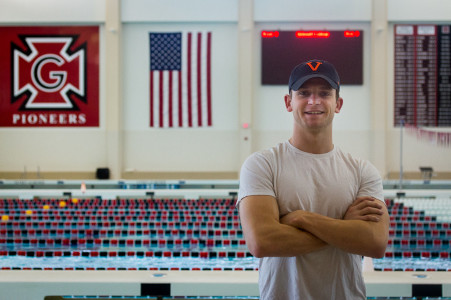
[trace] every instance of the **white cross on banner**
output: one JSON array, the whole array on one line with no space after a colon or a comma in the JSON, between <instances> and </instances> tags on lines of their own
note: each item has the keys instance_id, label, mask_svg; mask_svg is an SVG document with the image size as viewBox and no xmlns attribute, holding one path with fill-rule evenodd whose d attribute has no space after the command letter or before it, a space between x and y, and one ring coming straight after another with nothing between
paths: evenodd
<instances>
[{"instance_id":1,"label":"white cross on banner","mask_svg":"<svg viewBox=\"0 0 451 300\"><path fill-rule=\"evenodd\" d=\"M160 128L201 127L212 126L211 75L211 43L212 37L211 32L182 32L160 33L150 32L149 36L150 44L150 127Z\"/></svg>"}]
</instances>

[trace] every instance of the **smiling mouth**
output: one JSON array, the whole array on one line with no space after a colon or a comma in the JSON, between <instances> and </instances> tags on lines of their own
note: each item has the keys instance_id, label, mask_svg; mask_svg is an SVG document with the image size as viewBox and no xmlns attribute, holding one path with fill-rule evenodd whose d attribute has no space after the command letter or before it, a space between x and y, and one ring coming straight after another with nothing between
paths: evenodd
<instances>
[{"instance_id":1,"label":"smiling mouth","mask_svg":"<svg viewBox=\"0 0 451 300\"><path fill-rule=\"evenodd\" d=\"M312 111L310 112L305 112L305 114L316 115L323 114L323 112L316 111Z\"/></svg>"}]
</instances>

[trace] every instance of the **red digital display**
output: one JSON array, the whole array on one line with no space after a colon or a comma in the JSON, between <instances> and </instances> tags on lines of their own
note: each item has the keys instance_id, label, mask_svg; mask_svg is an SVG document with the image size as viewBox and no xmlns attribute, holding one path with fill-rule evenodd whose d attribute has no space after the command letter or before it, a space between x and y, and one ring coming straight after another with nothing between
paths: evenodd
<instances>
[{"instance_id":1,"label":"red digital display","mask_svg":"<svg viewBox=\"0 0 451 300\"><path fill-rule=\"evenodd\" d=\"M296 37L299 38L329 38L330 36L330 32L326 31L296 31Z\"/></svg>"},{"instance_id":2,"label":"red digital display","mask_svg":"<svg viewBox=\"0 0 451 300\"><path fill-rule=\"evenodd\" d=\"M347 37L359 37L360 35L360 31L344 31L344 36Z\"/></svg>"},{"instance_id":3,"label":"red digital display","mask_svg":"<svg viewBox=\"0 0 451 300\"><path fill-rule=\"evenodd\" d=\"M363 31L359 30L325 30L279 31L268 30L262 32L262 36L261 40L262 46L262 85L287 85L291 70L297 65L305 61L313 59L320 59L329 61L334 65L339 73L342 84L359 85L363 84ZM265 38L269 36L274 36L277 31L277 38Z\"/></svg>"},{"instance_id":4,"label":"red digital display","mask_svg":"<svg viewBox=\"0 0 451 300\"><path fill-rule=\"evenodd\" d=\"M265 38L270 38L277 37L279 36L279 32L277 31L262 31L262 37Z\"/></svg>"}]
</instances>

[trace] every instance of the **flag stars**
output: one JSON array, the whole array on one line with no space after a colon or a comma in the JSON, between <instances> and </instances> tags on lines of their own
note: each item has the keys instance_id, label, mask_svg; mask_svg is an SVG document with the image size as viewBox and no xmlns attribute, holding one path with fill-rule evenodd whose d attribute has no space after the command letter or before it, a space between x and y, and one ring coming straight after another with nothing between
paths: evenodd
<instances>
[{"instance_id":1,"label":"flag stars","mask_svg":"<svg viewBox=\"0 0 451 300\"><path fill-rule=\"evenodd\" d=\"M150 33L150 52L151 70L181 70L181 37L182 37L180 33Z\"/></svg>"}]
</instances>

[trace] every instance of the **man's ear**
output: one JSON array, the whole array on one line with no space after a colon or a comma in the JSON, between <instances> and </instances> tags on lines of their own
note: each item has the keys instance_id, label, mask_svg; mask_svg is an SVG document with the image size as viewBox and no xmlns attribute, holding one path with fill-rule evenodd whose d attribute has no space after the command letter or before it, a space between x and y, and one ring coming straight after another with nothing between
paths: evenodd
<instances>
[{"instance_id":1,"label":"man's ear","mask_svg":"<svg viewBox=\"0 0 451 300\"><path fill-rule=\"evenodd\" d=\"M335 113L339 113L343 105L343 98L339 97L337 100L337 105L335 111Z\"/></svg>"},{"instance_id":2,"label":"man's ear","mask_svg":"<svg viewBox=\"0 0 451 300\"><path fill-rule=\"evenodd\" d=\"M292 112L291 101L291 96L290 94L286 94L284 98L286 109L288 112Z\"/></svg>"}]
</instances>

